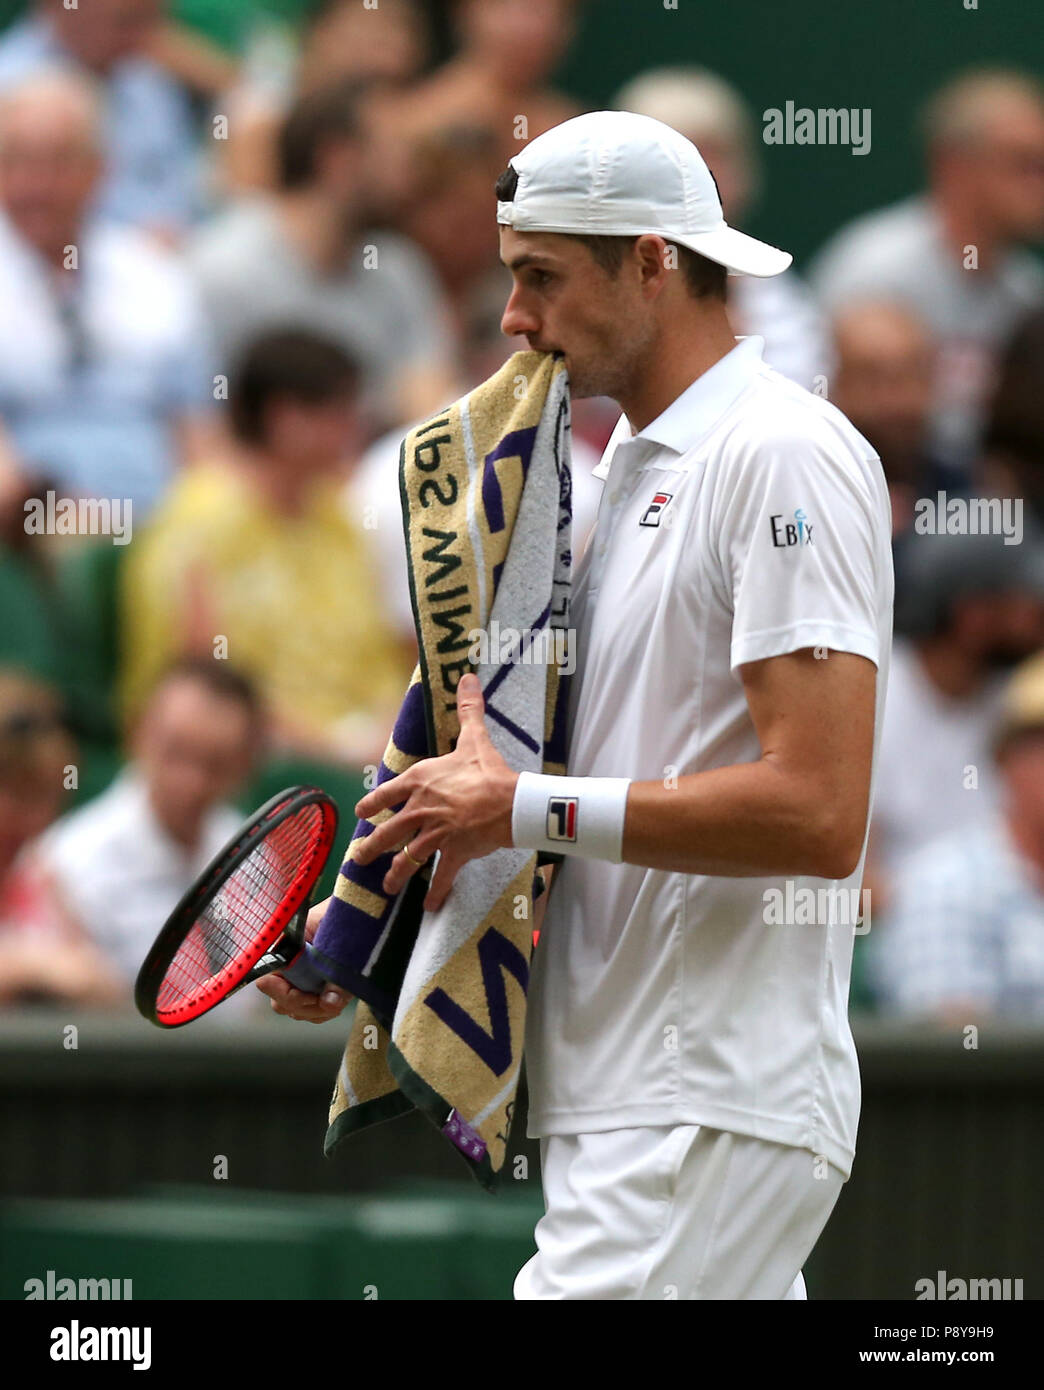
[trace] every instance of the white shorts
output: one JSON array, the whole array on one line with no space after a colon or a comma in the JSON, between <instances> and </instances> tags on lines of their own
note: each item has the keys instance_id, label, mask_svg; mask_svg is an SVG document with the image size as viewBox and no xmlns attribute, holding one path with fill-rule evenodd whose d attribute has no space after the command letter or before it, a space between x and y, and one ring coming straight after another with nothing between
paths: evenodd
<instances>
[{"instance_id":1,"label":"white shorts","mask_svg":"<svg viewBox=\"0 0 1044 1390\"><path fill-rule=\"evenodd\" d=\"M539 1251L520 1270L513 1285L515 1299L638 1299L778 1300L806 1298L801 1268L827 1221L845 1180L843 1173L810 1151L695 1125L682 1125L541 1138L540 1144L546 1213L534 1231Z\"/></svg>"}]
</instances>

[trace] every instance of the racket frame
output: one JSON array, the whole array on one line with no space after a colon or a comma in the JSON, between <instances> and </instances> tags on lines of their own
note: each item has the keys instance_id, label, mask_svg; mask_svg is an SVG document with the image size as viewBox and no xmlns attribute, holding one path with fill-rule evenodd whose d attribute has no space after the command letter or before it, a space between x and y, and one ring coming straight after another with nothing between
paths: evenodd
<instances>
[{"instance_id":1,"label":"racket frame","mask_svg":"<svg viewBox=\"0 0 1044 1390\"><path fill-rule=\"evenodd\" d=\"M166 919L137 976L134 993L136 1007L146 1020L165 1030L195 1021L252 981L287 967L303 951L305 926L312 899L335 842L339 812L333 799L319 787L300 785L286 788L263 804L209 862ZM325 812L311 882L307 882L300 903L293 906L277 941L259 950L256 959L246 967L243 978L230 987L214 985L210 992L215 996L208 1002L206 996L187 1007L184 1018L160 1017L156 1006L165 974L203 912L225 884L273 830L312 803L323 807Z\"/></svg>"}]
</instances>

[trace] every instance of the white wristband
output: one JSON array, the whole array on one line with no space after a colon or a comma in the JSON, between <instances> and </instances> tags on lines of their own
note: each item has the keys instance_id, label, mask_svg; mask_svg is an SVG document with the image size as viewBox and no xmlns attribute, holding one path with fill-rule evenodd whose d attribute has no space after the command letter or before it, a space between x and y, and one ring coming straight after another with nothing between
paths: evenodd
<instances>
[{"instance_id":1,"label":"white wristband","mask_svg":"<svg viewBox=\"0 0 1044 1390\"><path fill-rule=\"evenodd\" d=\"M512 834L515 847L561 854L570 854L617 863L621 862L627 795L631 779L614 777L586 777L552 776L522 771L517 782L512 808Z\"/></svg>"}]
</instances>

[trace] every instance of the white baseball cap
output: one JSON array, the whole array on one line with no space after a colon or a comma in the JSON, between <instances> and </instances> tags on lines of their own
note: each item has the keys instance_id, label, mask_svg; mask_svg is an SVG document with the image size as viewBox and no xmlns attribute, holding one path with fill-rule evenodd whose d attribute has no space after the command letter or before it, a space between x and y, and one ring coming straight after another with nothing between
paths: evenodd
<instances>
[{"instance_id":1,"label":"white baseball cap","mask_svg":"<svg viewBox=\"0 0 1044 1390\"><path fill-rule=\"evenodd\" d=\"M512 200L497 202L497 222L523 232L535 231L589 235L628 236L654 233L727 267L732 273L763 277L777 275L791 266L792 255L727 226L714 180L696 146L673 128L653 118L629 112L603 110L569 119L534 139L509 161L518 178Z\"/></svg>"}]
</instances>

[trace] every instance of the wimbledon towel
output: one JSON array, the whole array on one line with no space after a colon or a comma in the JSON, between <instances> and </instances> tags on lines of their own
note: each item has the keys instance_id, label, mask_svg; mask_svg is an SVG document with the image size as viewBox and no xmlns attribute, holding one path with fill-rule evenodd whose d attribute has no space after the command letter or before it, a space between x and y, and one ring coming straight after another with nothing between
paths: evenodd
<instances>
[{"instance_id":1,"label":"wimbledon towel","mask_svg":"<svg viewBox=\"0 0 1044 1390\"><path fill-rule=\"evenodd\" d=\"M400 452L400 486L419 658L378 772L377 783L401 773L419 759L451 752L459 731L454 691L461 675L474 668L485 692L487 731L505 760L517 770L563 772L568 676L560 670L567 640L571 533L568 376L559 357L521 351L485 383L407 435ZM480 1183L492 1190L504 1162L521 1062L532 937L532 906L537 855L509 848L465 864L439 912L423 911L431 868L417 873L394 901L381 889L391 853L364 867L354 863L353 849L374 827L360 820L313 945L323 967L360 1000L334 1091L325 1148L329 1155L350 1132L418 1107L462 1153Z\"/></svg>"}]
</instances>

